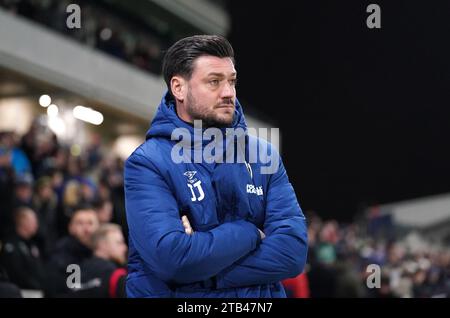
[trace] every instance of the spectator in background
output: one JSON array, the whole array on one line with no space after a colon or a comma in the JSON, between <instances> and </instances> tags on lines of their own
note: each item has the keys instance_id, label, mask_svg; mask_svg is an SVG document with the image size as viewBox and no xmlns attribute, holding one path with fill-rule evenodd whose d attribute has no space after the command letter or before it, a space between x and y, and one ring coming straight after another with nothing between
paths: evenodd
<instances>
[{"instance_id":1,"label":"spectator in background","mask_svg":"<svg viewBox=\"0 0 450 318\"><path fill-rule=\"evenodd\" d=\"M89 206L93 203L95 196L95 186L86 178L79 173L75 176L73 175L67 179L63 185L63 190L62 205L60 206L59 221L59 228L62 230L66 229L69 222L75 210L80 206ZM60 234L64 235L67 233L63 232Z\"/></svg>"},{"instance_id":2,"label":"spectator in background","mask_svg":"<svg viewBox=\"0 0 450 318\"><path fill-rule=\"evenodd\" d=\"M8 276L12 282L22 289L27 289L44 290L46 278L45 274L44 265L38 246L33 242L32 238L36 235L39 226L37 217L34 211L27 207L20 207L14 213L14 217L15 233L5 240L4 246L1 255L0 262L5 269Z\"/></svg>"},{"instance_id":3,"label":"spectator in background","mask_svg":"<svg viewBox=\"0 0 450 318\"><path fill-rule=\"evenodd\" d=\"M92 234L98 229L99 225L97 214L92 208L80 208L75 210L69 222L68 229L69 235L61 239L57 242L56 247L51 256L48 266L49 270L53 276L51 290L52 296L57 296L68 292L66 284L67 275L66 271L69 264L80 264L85 260L92 256L91 242Z\"/></svg>"},{"instance_id":4,"label":"spectator in background","mask_svg":"<svg viewBox=\"0 0 450 318\"><path fill-rule=\"evenodd\" d=\"M88 169L92 169L98 166L98 165L101 161L102 157L101 147L102 143L102 140L100 134L96 133L94 133L91 138L90 144L89 145L86 150L87 158L87 163Z\"/></svg>"},{"instance_id":5,"label":"spectator in background","mask_svg":"<svg viewBox=\"0 0 450 318\"><path fill-rule=\"evenodd\" d=\"M21 141L21 146L20 144L21 149L25 152L31 163L32 167L33 174L35 174L34 164L35 162L35 155L37 144L36 140L40 127L39 119L35 118L26 134L22 136Z\"/></svg>"},{"instance_id":6,"label":"spectator in background","mask_svg":"<svg viewBox=\"0 0 450 318\"><path fill-rule=\"evenodd\" d=\"M79 199L81 200L81 204L92 204L95 197L96 192L96 188L94 183L87 177L86 172L86 163L82 157L68 157L66 181L65 179L64 186L73 181L79 182L80 188Z\"/></svg>"},{"instance_id":7,"label":"spectator in background","mask_svg":"<svg viewBox=\"0 0 450 318\"><path fill-rule=\"evenodd\" d=\"M34 182L33 177L30 173L25 175L21 175L16 177L14 191L14 208L21 206L27 206L32 207L33 189Z\"/></svg>"},{"instance_id":8,"label":"spectator in background","mask_svg":"<svg viewBox=\"0 0 450 318\"><path fill-rule=\"evenodd\" d=\"M337 228L336 222L326 222L320 230L319 235L319 239L315 238L313 240L314 244L311 248L310 258L311 266L311 270L308 274L310 285L311 296L314 298L329 298L335 296L337 289L337 278L335 264L336 266L336 254L335 245L338 239Z\"/></svg>"},{"instance_id":9,"label":"spectator in background","mask_svg":"<svg viewBox=\"0 0 450 318\"><path fill-rule=\"evenodd\" d=\"M12 132L0 133L0 155L4 155L9 154L9 162L16 176L28 175L31 174L31 165L29 160L27 156L23 150L17 146L18 142L16 141L16 137Z\"/></svg>"},{"instance_id":10,"label":"spectator in background","mask_svg":"<svg viewBox=\"0 0 450 318\"><path fill-rule=\"evenodd\" d=\"M33 178L31 174L27 174L16 176L13 173L12 177L12 181L13 189L11 194L10 189L6 189L6 192L10 195L4 197L4 200L1 205L4 212L2 212L5 225L3 226L4 236L9 236L15 232L14 226L13 213L17 208L26 206L32 208L33 184Z\"/></svg>"},{"instance_id":11,"label":"spectator in background","mask_svg":"<svg viewBox=\"0 0 450 318\"><path fill-rule=\"evenodd\" d=\"M120 225L122 227L125 238L128 238L128 226L126 217L125 206L124 181L123 176L123 162L119 158L111 157L105 159L102 163L102 169L100 177L101 183L103 188L106 186L107 190L103 189L103 194L105 196L109 194L109 196L113 204L113 222Z\"/></svg>"},{"instance_id":12,"label":"spectator in background","mask_svg":"<svg viewBox=\"0 0 450 318\"><path fill-rule=\"evenodd\" d=\"M48 177L41 177L36 184L33 200L33 207L37 214L40 226L39 229L38 236L41 246L41 250L47 258L49 252L53 249L54 242L56 242L58 236L57 229L57 198L52 187L52 180Z\"/></svg>"},{"instance_id":13,"label":"spectator in background","mask_svg":"<svg viewBox=\"0 0 450 318\"><path fill-rule=\"evenodd\" d=\"M47 127L43 118L38 117L33 122L28 132L22 137L20 147L25 153L31 163L31 168L33 175L37 178L43 175L48 168L52 161L51 159L56 156L59 145L58 143L57 136Z\"/></svg>"},{"instance_id":14,"label":"spectator in background","mask_svg":"<svg viewBox=\"0 0 450 318\"><path fill-rule=\"evenodd\" d=\"M55 169L51 169L47 172L47 176L51 179L52 190L53 189L57 196L58 201L60 200L60 196L58 195L62 190L64 179L64 175L62 171L63 170Z\"/></svg>"},{"instance_id":15,"label":"spectator in background","mask_svg":"<svg viewBox=\"0 0 450 318\"><path fill-rule=\"evenodd\" d=\"M103 298L109 298L126 297L125 290L126 270L122 267L126 265L127 249L121 229L117 224L102 224L97 231L92 236L93 256L85 261L81 264L81 270L83 274L81 278L82 287L74 293L76 297Z\"/></svg>"},{"instance_id":16,"label":"spectator in background","mask_svg":"<svg viewBox=\"0 0 450 318\"><path fill-rule=\"evenodd\" d=\"M64 190L62 192L62 196L60 209L58 222L60 231L60 235L63 236L67 234L67 230L69 222L72 217L74 212L81 204L81 189L79 182L75 180L67 182L63 185Z\"/></svg>"}]
</instances>

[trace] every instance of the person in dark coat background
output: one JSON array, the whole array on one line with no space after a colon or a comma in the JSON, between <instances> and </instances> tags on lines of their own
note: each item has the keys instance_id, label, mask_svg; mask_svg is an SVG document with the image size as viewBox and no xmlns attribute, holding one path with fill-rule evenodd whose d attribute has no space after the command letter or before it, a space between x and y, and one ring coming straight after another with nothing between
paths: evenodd
<instances>
[{"instance_id":1,"label":"person in dark coat background","mask_svg":"<svg viewBox=\"0 0 450 318\"><path fill-rule=\"evenodd\" d=\"M81 263L81 285L79 289L75 290L72 296L76 297L99 298L122 298L126 297L125 290L125 283L127 271L123 266L126 264L127 256L127 247L123 236L121 227L117 224L107 223L101 225L97 231L92 236L92 240L93 256Z\"/></svg>"},{"instance_id":2,"label":"person in dark coat background","mask_svg":"<svg viewBox=\"0 0 450 318\"><path fill-rule=\"evenodd\" d=\"M99 223L96 212L92 209L88 207L83 207L75 210L70 220L68 228L69 235L59 240L56 245L55 250L51 253L51 257L47 266L50 275L52 276L50 289L52 296L58 296L70 292L66 284L66 280L68 276L67 269L68 265L73 264L79 265L85 260L92 256L91 239L94 232L98 229Z\"/></svg>"},{"instance_id":3,"label":"person in dark coat background","mask_svg":"<svg viewBox=\"0 0 450 318\"><path fill-rule=\"evenodd\" d=\"M46 288L45 283L46 277L44 265L39 248L32 240L38 231L39 226L37 217L35 212L29 208L22 207L15 210L14 215L15 233L5 240L1 253L0 262L3 266L11 282L15 284L22 289L43 290Z\"/></svg>"}]
</instances>

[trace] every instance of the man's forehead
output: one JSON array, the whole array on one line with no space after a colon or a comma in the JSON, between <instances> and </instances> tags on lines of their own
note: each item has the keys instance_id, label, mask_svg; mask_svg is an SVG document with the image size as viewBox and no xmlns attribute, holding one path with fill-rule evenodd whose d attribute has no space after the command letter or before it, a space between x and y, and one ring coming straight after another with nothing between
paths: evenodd
<instances>
[{"instance_id":1,"label":"man's forehead","mask_svg":"<svg viewBox=\"0 0 450 318\"><path fill-rule=\"evenodd\" d=\"M194 67L194 73L203 75L207 75L212 74L212 75L219 74L230 75L237 74L232 59L228 57L223 58L212 56L201 56L195 60Z\"/></svg>"},{"instance_id":2,"label":"man's forehead","mask_svg":"<svg viewBox=\"0 0 450 318\"><path fill-rule=\"evenodd\" d=\"M83 210L77 211L75 215L73 216L73 220L80 221L89 220L96 217L96 213L94 210L90 210Z\"/></svg>"}]
</instances>

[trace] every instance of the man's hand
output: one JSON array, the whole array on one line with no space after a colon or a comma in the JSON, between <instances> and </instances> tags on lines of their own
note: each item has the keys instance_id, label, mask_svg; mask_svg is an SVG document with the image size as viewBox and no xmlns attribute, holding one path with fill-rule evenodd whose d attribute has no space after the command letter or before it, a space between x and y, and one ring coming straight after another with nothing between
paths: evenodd
<instances>
[{"instance_id":1,"label":"man's hand","mask_svg":"<svg viewBox=\"0 0 450 318\"><path fill-rule=\"evenodd\" d=\"M194 233L192 226L191 226L189 221L186 215L185 215L181 218L185 231L186 234L191 235ZM259 230L261 240L262 240L266 237L264 232L258 229L258 232Z\"/></svg>"},{"instance_id":2,"label":"man's hand","mask_svg":"<svg viewBox=\"0 0 450 318\"><path fill-rule=\"evenodd\" d=\"M194 232L186 215L185 215L181 218L185 231L185 233L189 235L192 235Z\"/></svg>"}]
</instances>

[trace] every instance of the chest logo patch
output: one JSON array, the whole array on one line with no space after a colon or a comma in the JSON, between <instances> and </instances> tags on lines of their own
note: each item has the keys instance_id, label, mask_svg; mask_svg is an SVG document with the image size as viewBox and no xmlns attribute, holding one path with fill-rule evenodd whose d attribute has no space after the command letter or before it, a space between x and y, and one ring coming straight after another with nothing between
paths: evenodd
<instances>
[{"instance_id":1,"label":"chest logo patch","mask_svg":"<svg viewBox=\"0 0 450 318\"><path fill-rule=\"evenodd\" d=\"M261 196L263 195L263 191L262 186L257 187L251 184L247 184L247 193L256 194L256 195Z\"/></svg>"},{"instance_id":2,"label":"chest logo patch","mask_svg":"<svg viewBox=\"0 0 450 318\"><path fill-rule=\"evenodd\" d=\"M201 181L194 177L197 172L198 171L186 171L183 175L187 177L187 185L191 192L192 198L191 196L191 201L195 202L197 201L201 201L205 198L205 194L203 190L201 185Z\"/></svg>"}]
</instances>

